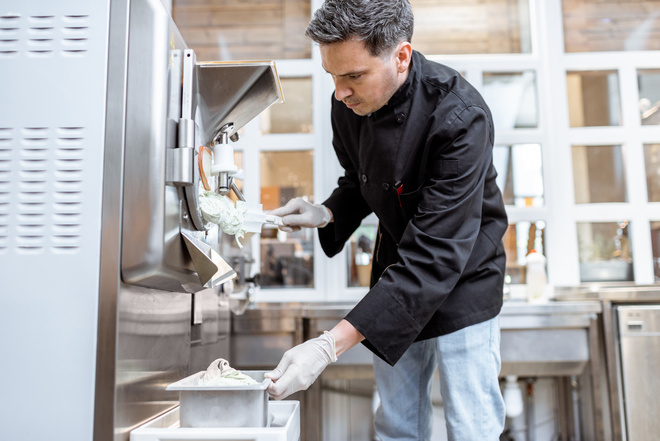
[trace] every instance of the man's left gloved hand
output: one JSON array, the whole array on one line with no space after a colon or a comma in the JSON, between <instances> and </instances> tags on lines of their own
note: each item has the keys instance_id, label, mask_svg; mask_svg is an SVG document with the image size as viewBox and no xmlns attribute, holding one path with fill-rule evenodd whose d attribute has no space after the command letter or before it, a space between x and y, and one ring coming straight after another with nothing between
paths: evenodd
<instances>
[{"instance_id":1,"label":"man's left gloved hand","mask_svg":"<svg viewBox=\"0 0 660 441\"><path fill-rule=\"evenodd\" d=\"M278 365L273 371L266 373L265 377L274 380L267 390L270 396L277 400L281 400L298 391L307 389L330 363L337 360L334 336L327 331L319 337L307 341L287 351Z\"/></svg>"}]
</instances>

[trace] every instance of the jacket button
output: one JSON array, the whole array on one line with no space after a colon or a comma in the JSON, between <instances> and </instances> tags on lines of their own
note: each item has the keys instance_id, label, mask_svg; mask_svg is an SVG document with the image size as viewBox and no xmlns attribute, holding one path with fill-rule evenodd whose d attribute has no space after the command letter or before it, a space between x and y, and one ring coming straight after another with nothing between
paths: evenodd
<instances>
[{"instance_id":1,"label":"jacket button","mask_svg":"<svg viewBox=\"0 0 660 441\"><path fill-rule=\"evenodd\" d=\"M388 183L384 183L383 182L382 187L385 191L389 190L390 186Z\"/></svg>"},{"instance_id":2,"label":"jacket button","mask_svg":"<svg viewBox=\"0 0 660 441\"><path fill-rule=\"evenodd\" d=\"M361 179L363 183L366 183L368 179L366 175L367 174L362 174Z\"/></svg>"},{"instance_id":3,"label":"jacket button","mask_svg":"<svg viewBox=\"0 0 660 441\"><path fill-rule=\"evenodd\" d=\"M396 117L397 124L398 123L403 123L405 119L405 114L403 113L399 113Z\"/></svg>"}]
</instances>

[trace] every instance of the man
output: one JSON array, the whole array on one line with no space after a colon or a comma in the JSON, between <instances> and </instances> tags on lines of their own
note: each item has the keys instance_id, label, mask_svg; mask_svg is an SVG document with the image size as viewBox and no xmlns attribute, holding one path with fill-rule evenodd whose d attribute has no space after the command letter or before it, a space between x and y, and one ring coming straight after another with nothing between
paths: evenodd
<instances>
[{"instance_id":1,"label":"man","mask_svg":"<svg viewBox=\"0 0 660 441\"><path fill-rule=\"evenodd\" d=\"M498 314L501 308L505 258L502 240L507 220L492 161L493 127L491 113L478 92L453 69L428 61L411 47L413 16L408 0L326 0L307 28L306 34L319 45L323 67L333 77L335 88L332 109L333 147L345 172L331 196L320 206L296 198L272 213L283 216L284 231L317 226L322 247L329 257L338 253L365 216L373 212L379 217L379 230L374 250L370 291L334 329L289 350L275 370L267 375L274 381L268 392L277 400L309 387L329 363L360 341L374 353L374 371L381 404L375 416L375 431L380 440L426 440L431 436L432 407L430 397L432 375L438 367L449 440L498 440L504 426L504 407L498 380L500 366Z\"/></svg>"}]
</instances>

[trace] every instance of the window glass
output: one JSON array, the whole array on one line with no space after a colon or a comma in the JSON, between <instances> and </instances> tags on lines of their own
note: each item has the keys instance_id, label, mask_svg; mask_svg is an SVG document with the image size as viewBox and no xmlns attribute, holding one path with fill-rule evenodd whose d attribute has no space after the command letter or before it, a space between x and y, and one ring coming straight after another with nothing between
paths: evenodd
<instances>
[{"instance_id":1,"label":"window glass","mask_svg":"<svg viewBox=\"0 0 660 441\"><path fill-rule=\"evenodd\" d=\"M311 9L310 0L265 1L261 0L222 1L217 2L194 0L172 0L172 16L188 46L196 52L197 61L208 61L294 59L311 58L311 41L303 34L310 19Z\"/></svg>"},{"instance_id":2,"label":"window glass","mask_svg":"<svg viewBox=\"0 0 660 441\"><path fill-rule=\"evenodd\" d=\"M261 276L260 283L263 288L278 288L287 287L310 288L314 286L314 229L304 228L294 233L286 233L274 228L264 226L261 236ZM264 210L271 210L286 204L293 197L302 197L313 203L313 151L293 151L291 152L264 152L260 153L261 175L261 200Z\"/></svg>"},{"instance_id":3,"label":"window glass","mask_svg":"<svg viewBox=\"0 0 660 441\"><path fill-rule=\"evenodd\" d=\"M642 125L660 125L660 69L644 69L638 71L639 103L640 116Z\"/></svg>"},{"instance_id":4,"label":"window glass","mask_svg":"<svg viewBox=\"0 0 660 441\"><path fill-rule=\"evenodd\" d=\"M545 221L521 221L514 224L509 225L503 239L506 252L506 282L514 284L522 284L526 282L526 271L527 255L533 250L541 254L545 255Z\"/></svg>"},{"instance_id":5,"label":"window glass","mask_svg":"<svg viewBox=\"0 0 660 441\"><path fill-rule=\"evenodd\" d=\"M512 73L483 73L483 95L492 113L496 129L533 128L538 127L538 112L535 73L531 71Z\"/></svg>"},{"instance_id":6,"label":"window glass","mask_svg":"<svg viewBox=\"0 0 660 441\"><path fill-rule=\"evenodd\" d=\"M649 202L660 202L660 144L648 144L644 146L647 185L648 199Z\"/></svg>"},{"instance_id":7,"label":"window glass","mask_svg":"<svg viewBox=\"0 0 660 441\"><path fill-rule=\"evenodd\" d=\"M562 0L565 52L629 51L650 50L660 50L660 0L628 1L574 0Z\"/></svg>"},{"instance_id":8,"label":"window glass","mask_svg":"<svg viewBox=\"0 0 660 441\"><path fill-rule=\"evenodd\" d=\"M581 222L577 224L580 270L580 278L582 282L623 281L633 281L633 264L631 248L629 237L629 222L624 220L619 222Z\"/></svg>"},{"instance_id":9,"label":"window glass","mask_svg":"<svg viewBox=\"0 0 660 441\"><path fill-rule=\"evenodd\" d=\"M529 0L482 0L478 2L469 2L438 0L410 0L415 16L415 29L412 43L414 48L427 55L458 54L490 54L513 53L531 53Z\"/></svg>"},{"instance_id":10,"label":"window glass","mask_svg":"<svg viewBox=\"0 0 660 441\"><path fill-rule=\"evenodd\" d=\"M361 225L353 234L349 240L348 253L348 287L368 287L370 282L372 256L378 228L377 225Z\"/></svg>"},{"instance_id":11,"label":"window glass","mask_svg":"<svg viewBox=\"0 0 660 441\"><path fill-rule=\"evenodd\" d=\"M519 206L544 206L544 193L541 148L540 144L518 144L516 145L495 145L494 150L494 163L498 173L497 180L498 185L502 192L505 204Z\"/></svg>"},{"instance_id":12,"label":"window glass","mask_svg":"<svg viewBox=\"0 0 660 441\"><path fill-rule=\"evenodd\" d=\"M621 145L609 146L572 146L572 153L575 201L577 204L627 202L627 193Z\"/></svg>"},{"instance_id":13,"label":"window glass","mask_svg":"<svg viewBox=\"0 0 660 441\"><path fill-rule=\"evenodd\" d=\"M567 72L567 85L570 127L615 126L620 125L620 102L618 80L618 73L614 71L581 71L577 72Z\"/></svg>"},{"instance_id":14,"label":"window glass","mask_svg":"<svg viewBox=\"0 0 660 441\"><path fill-rule=\"evenodd\" d=\"M656 283L660 281L660 221L654 221L650 223L652 244L653 262L654 278Z\"/></svg>"},{"instance_id":15,"label":"window glass","mask_svg":"<svg viewBox=\"0 0 660 441\"><path fill-rule=\"evenodd\" d=\"M311 77L305 77L303 78L282 78L281 81L285 102L268 108L260 116L260 126L262 134L301 133L313 133L313 114L312 81Z\"/></svg>"}]
</instances>

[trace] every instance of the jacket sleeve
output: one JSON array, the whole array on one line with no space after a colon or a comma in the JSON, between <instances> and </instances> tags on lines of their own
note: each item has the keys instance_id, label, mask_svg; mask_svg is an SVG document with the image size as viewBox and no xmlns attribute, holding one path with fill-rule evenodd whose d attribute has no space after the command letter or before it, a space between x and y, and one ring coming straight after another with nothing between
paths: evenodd
<instances>
[{"instance_id":1,"label":"jacket sleeve","mask_svg":"<svg viewBox=\"0 0 660 441\"><path fill-rule=\"evenodd\" d=\"M425 176L420 187L401 194L402 206L415 206L414 215L408 223L398 245L398 261L388 267L372 288L346 317L366 338L365 345L392 366L413 342L459 281L480 232L485 179L492 161L493 128L489 112L482 107L464 107L449 116L446 110L437 109L431 117L431 128L425 148L429 151Z\"/></svg>"},{"instance_id":2,"label":"jacket sleeve","mask_svg":"<svg viewBox=\"0 0 660 441\"><path fill-rule=\"evenodd\" d=\"M325 254L331 257L339 253L353 232L360 226L362 219L369 215L372 211L362 196L360 189L359 179L355 164L351 159L346 147L350 141L350 133L338 121L337 113L334 108L337 103L333 97L332 102L333 109L331 121L333 132L333 145L338 159L345 172L343 176L339 178L337 187L330 197L322 203L332 211L334 220L325 227L318 229L320 242Z\"/></svg>"}]
</instances>

